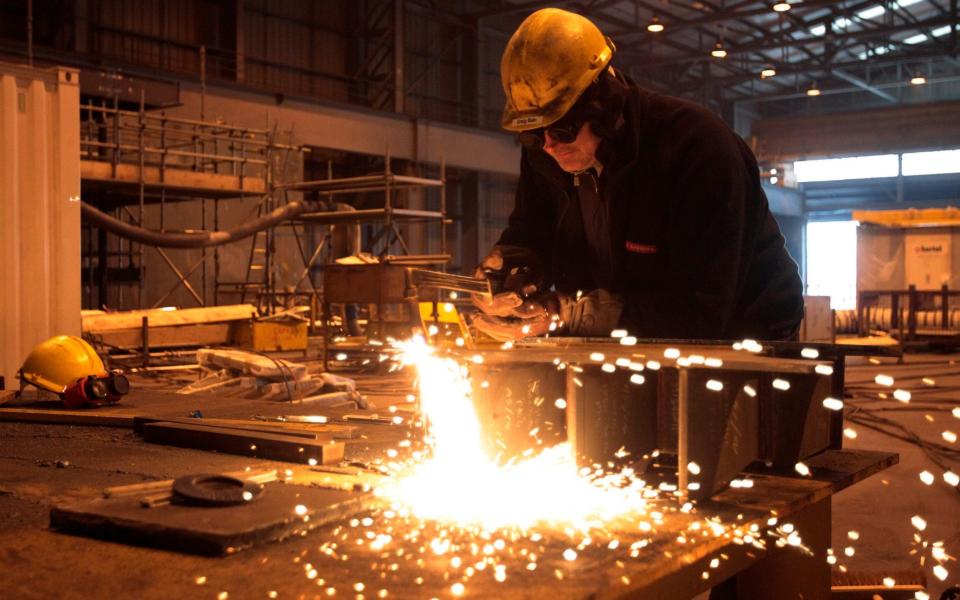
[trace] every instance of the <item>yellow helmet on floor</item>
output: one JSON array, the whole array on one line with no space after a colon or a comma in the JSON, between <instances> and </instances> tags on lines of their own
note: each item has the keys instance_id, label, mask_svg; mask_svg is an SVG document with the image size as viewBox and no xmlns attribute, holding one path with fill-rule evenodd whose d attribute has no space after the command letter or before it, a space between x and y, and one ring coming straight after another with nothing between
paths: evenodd
<instances>
[{"instance_id":1,"label":"yellow helmet on floor","mask_svg":"<svg viewBox=\"0 0 960 600\"><path fill-rule=\"evenodd\" d=\"M100 357L90 345L80 338L73 336L61 335L49 339L36 346L27 357L20 370L20 379L40 388L59 394L63 393L68 387L79 379L88 376L103 376L108 374Z\"/></svg>"},{"instance_id":2,"label":"yellow helmet on floor","mask_svg":"<svg viewBox=\"0 0 960 600\"><path fill-rule=\"evenodd\" d=\"M507 98L502 117L502 126L509 131L523 131L547 126L561 119L609 64L615 51L615 46L591 21L580 15L556 8L546 8L535 12L525 19L508 42L501 61L501 80Z\"/></svg>"},{"instance_id":3,"label":"yellow helmet on floor","mask_svg":"<svg viewBox=\"0 0 960 600\"><path fill-rule=\"evenodd\" d=\"M129 380L119 371L108 372L96 351L85 341L75 336L61 335L49 339L36 346L27 357L19 373L21 384L28 383L42 389L58 394L65 405L71 408L93 406L118 402L129 390Z\"/></svg>"}]
</instances>

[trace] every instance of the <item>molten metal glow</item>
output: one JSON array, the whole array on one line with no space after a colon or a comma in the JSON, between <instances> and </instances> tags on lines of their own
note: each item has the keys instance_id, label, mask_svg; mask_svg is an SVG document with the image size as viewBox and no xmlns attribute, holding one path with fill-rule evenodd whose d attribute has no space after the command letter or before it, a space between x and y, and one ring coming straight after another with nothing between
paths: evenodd
<instances>
[{"instance_id":1,"label":"molten metal glow","mask_svg":"<svg viewBox=\"0 0 960 600\"><path fill-rule=\"evenodd\" d=\"M422 518L480 527L488 531L508 527L526 529L537 524L560 525L586 531L602 526L611 520L632 513L642 513L645 503L643 498L644 482L634 478L632 471L593 477L578 470L569 444L560 444L528 457L500 465L483 447L481 427L472 402L466 370L452 359L437 356L421 339L402 344L404 362L415 365L418 370L422 411L428 424L427 440L428 456L399 473L377 491L401 510Z\"/></svg>"}]
</instances>

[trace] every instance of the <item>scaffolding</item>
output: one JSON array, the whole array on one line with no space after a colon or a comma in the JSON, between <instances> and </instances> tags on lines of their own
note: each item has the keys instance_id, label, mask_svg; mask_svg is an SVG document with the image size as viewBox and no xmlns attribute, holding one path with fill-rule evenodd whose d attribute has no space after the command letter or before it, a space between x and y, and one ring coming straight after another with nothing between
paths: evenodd
<instances>
[{"instance_id":1,"label":"scaffolding","mask_svg":"<svg viewBox=\"0 0 960 600\"><path fill-rule=\"evenodd\" d=\"M222 123L191 120L150 113L142 109L138 111L123 110L103 103L99 104L81 104L81 154L82 178L88 182L103 182L112 186L123 184L142 193L149 187L194 197L226 197L263 194L268 191L270 155L277 150L300 151L296 146L277 144L269 130L231 126Z\"/></svg>"},{"instance_id":2,"label":"scaffolding","mask_svg":"<svg viewBox=\"0 0 960 600\"><path fill-rule=\"evenodd\" d=\"M136 299L129 308L160 307L182 286L199 306L208 306L208 264L212 257L212 304L220 304L223 296L242 303L253 302L264 315L295 304L307 304L315 309L322 303L314 274L336 258L329 250L332 226L369 224L374 227L362 250L383 259L395 251L421 264L443 265L447 262L445 168L441 164L439 180L392 173L390 155L385 155L383 172L353 177L334 178L330 168L326 179L303 181L288 171L301 169L307 148L277 142L277 133L269 128L257 129L149 113L142 108L134 112L105 103L81 105L81 170L85 200L136 226L165 231L170 203L200 200L202 217L196 229L220 229L222 203L255 199L257 216L261 216L305 193L330 202L347 194L383 192L383 206L349 211L313 210L279 226L291 230L303 269L292 288L277 283L275 230L267 229L252 236L245 272L241 281L228 281L222 276L220 248L203 249L200 258L179 266L163 248L152 246L177 280L171 288L155 299L145 298L144 257L147 246L121 239L111 247L103 230L88 230L84 238L83 274L87 292L86 306L108 305L107 287L136 285ZM400 224L438 223L441 254L413 254L400 229ZM439 189L439 211L397 207L397 193L417 189ZM189 281L200 269L202 282L200 292ZM208 223L207 203L212 202L212 223ZM157 206L149 223L147 206ZM328 226L317 241L317 226Z\"/></svg>"},{"instance_id":3,"label":"scaffolding","mask_svg":"<svg viewBox=\"0 0 960 600\"><path fill-rule=\"evenodd\" d=\"M293 233L303 270L295 283L293 292L277 289L270 268L273 246L269 240L270 232L263 232L267 242L263 253L265 265L260 269L255 261L258 249L256 236L249 255L246 279L242 282L220 282L221 287L240 291L240 303L254 300L261 312L272 314L279 308L297 304L309 305L315 320L323 300L312 275L340 257L330 248L333 226L368 225L375 227L360 251L384 261L392 260L391 250L396 248L406 264L432 265L444 270L451 257L446 251L447 245L445 225L449 222L446 216L445 167L441 163L439 179L402 175L392 173L391 160L388 154L384 160L384 172L361 176L313 180L274 185L274 193L285 201L287 194L315 192L319 198L331 201L342 195L372 192L383 192L383 206L379 208L345 210L321 210L304 213L287 224ZM444 250L440 254L413 253L400 230L400 224L439 224L440 247ZM396 207L396 193L420 189L435 189L439 191L439 211ZM308 253L304 238L297 230L297 226L330 226ZM263 270L267 276L261 283L252 281L253 272ZM309 283L309 290L299 290L305 281ZM247 296L252 292L256 298Z\"/></svg>"},{"instance_id":4,"label":"scaffolding","mask_svg":"<svg viewBox=\"0 0 960 600\"><path fill-rule=\"evenodd\" d=\"M140 111L119 109L116 102L89 103L81 105L80 153L83 194L85 200L135 225L165 231L169 203L200 200L202 217L197 229L218 228L222 201L256 198L263 204L270 199L278 156L303 153L298 146L276 143L276 133L267 128L260 129L173 117L146 112L142 95ZM113 249L107 244L106 232L87 230L84 237L83 270L88 306L106 305L110 285L137 286L135 308L159 307L182 285L200 306L207 306L208 261L213 258L214 279L218 276L220 252L204 250L199 260L181 269L163 248L153 247L177 278L177 284L153 303L146 300L143 271L145 246L121 239ZM202 273L203 288L198 292L188 280L199 268ZM147 223L147 205L158 206L156 223ZM213 202L212 225L207 223L207 201ZM97 301L92 300L94 287L97 291Z\"/></svg>"}]
</instances>

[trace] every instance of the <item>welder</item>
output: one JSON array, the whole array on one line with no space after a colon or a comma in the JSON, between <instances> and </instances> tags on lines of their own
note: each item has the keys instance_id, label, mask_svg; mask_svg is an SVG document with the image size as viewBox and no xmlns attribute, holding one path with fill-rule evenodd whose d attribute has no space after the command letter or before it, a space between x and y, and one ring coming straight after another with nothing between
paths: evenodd
<instances>
[{"instance_id":1,"label":"welder","mask_svg":"<svg viewBox=\"0 0 960 600\"><path fill-rule=\"evenodd\" d=\"M589 19L564 10L549 8L531 14L511 37L501 60L501 78L506 97L501 126L517 134L523 149L515 204L506 229L476 274L490 279L497 294L491 299L474 298L481 311L473 321L478 329L501 341L539 335L607 336L617 328L642 338L783 340L795 337L803 314L802 283L760 184L758 164L749 147L716 114L696 104L643 89L611 65L616 47Z\"/></svg>"}]
</instances>

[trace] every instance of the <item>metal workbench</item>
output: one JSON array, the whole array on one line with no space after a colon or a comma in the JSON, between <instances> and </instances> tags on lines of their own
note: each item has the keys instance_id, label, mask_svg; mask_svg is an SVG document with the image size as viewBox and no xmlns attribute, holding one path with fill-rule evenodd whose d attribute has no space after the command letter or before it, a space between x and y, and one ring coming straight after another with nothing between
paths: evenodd
<instances>
[{"instance_id":1,"label":"metal workbench","mask_svg":"<svg viewBox=\"0 0 960 600\"><path fill-rule=\"evenodd\" d=\"M330 588L339 596L355 597L361 583L365 597L376 597L384 589L390 598L453 597L455 583L463 583L465 597L532 598L685 598L728 580L738 598L829 598L829 566L824 557L830 542L831 495L897 462L895 453L828 450L806 459L811 477L788 476L757 463L751 469L752 488L728 489L687 509L681 496L651 500L650 511L663 512L662 522L652 518L650 530L608 528L569 561L563 553L581 542L560 531L540 530L543 537L518 536L494 552L507 577L498 582L492 568L465 573L485 556L481 543L473 554L468 543L478 539L443 525L403 520L374 511L370 521L349 520L274 544L257 547L223 558L208 558L62 534L47 528L47 511L51 504L94 498L107 486L174 477L197 471L234 471L249 467L286 468L282 463L146 444L123 428L0 423L0 552L5 592L15 597L192 597L261 598L275 591L278 597L326 597ZM133 392L124 406L108 409L126 414L163 409L172 415L199 408L208 417L244 418L256 413L310 413L309 406ZM348 456L368 461L416 431L368 424L357 442L348 445ZM383 407L402 401L410 386L409 378L368 376L358 382ZM772 517L795 526L810 554L792 546L777 548L775 537L764 534ZM464 564L452 567L449 555L434 554L427 542L442 530L466 547L459 552ZM381 534L389 530L393 538L385 548L371 547L367 534ZM713 517L724 524L722 534L707 533L704 525ZM744 543L746 534L765 539L765 547ZM528 569L530 551L538 556L535 570ZM55 466L57 460L70 462L63 469ZM756 356L742 358L756 367ZM617 539L616 549L606 541Z\"/></svg>"}]
</instances>

